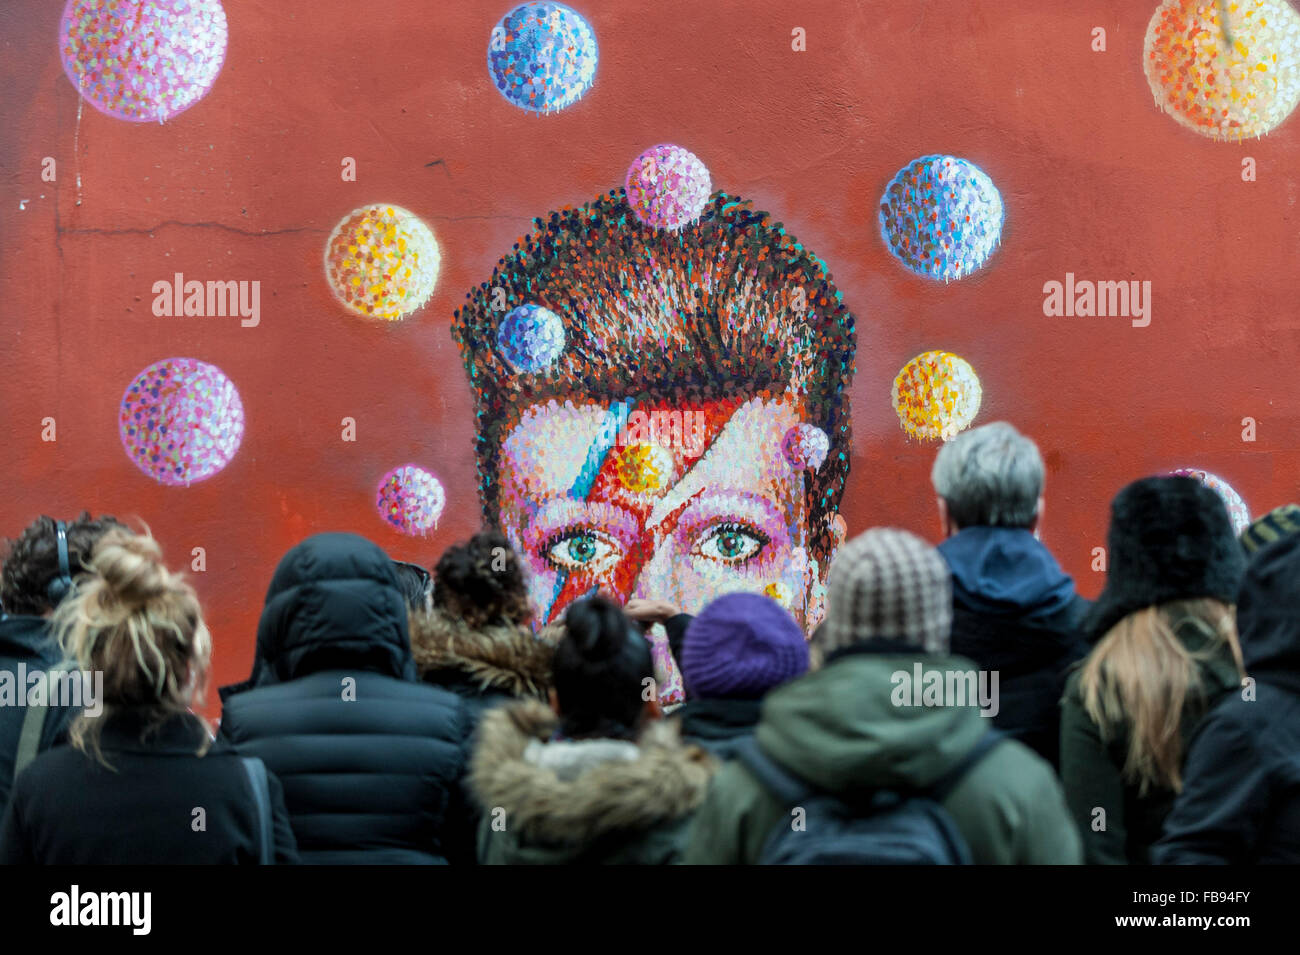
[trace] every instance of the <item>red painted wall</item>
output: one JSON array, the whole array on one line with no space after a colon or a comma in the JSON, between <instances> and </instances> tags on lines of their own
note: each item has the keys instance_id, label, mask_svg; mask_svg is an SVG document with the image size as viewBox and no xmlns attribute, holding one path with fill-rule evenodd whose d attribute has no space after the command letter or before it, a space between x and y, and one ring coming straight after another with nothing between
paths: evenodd
<instances>
[{"instance_id":1,"label":"red painted wall","mask_svg":"<svg viewBox=\"0 0 1300 955\"><path fill-rule=\"evenodd\" d=\"M210 95L164 125L133 125L84 108L60 67L56 41L61 2L8 0L0 8L0 236L0 430L6 450L0 531L11 536L38 513L108 512L146 520L176 566L204 546L208 571L195 577L216 641L214 686L247 675L262 595L279 555L308 533L337 528L370 536L396 556L427 562L477 526L469 391L447 330L451 313L536 216L620 186L629 161L653 143L677 142L705 160L716 187L753 199L828 263L859 325L857 377L852 390L855 456L843 510L851 533L886 522L936 537L929 472L936 446L906 441L889 401L893 375L915 354L938 347L965 356L985 384L978 424L1006 417L1038 440L1049 466L1044 538L1090 597L1101 587L1089 550L1104 543L1109 498L1127 480L1171 467L1200 466L1231 481L1256 514L1295 497L1300 438L1297 198L1300 119L1293 117L1265 140L1219 144L1185 130L1155 109L1141 66L1142 37L1157 0L971 0L790 3L786 0L578 2L601 43L595 87L564 113L539 118L512 107L492 87L484 61L491 29L511 2L226 0L230 39L226 63ZM146 364L170 356L195 356L220 366L239 386L248 422L242 448L225 472L188 490L161 487L140 473L121 449L115 417L124 387ZM993 178L1007 207L1002 246L980 273L945 286L914 277L889 256L876 227L876 202L888 180L909 159L936 151L969 158ZM433 226L444 256L433 300L405 323L371 323L343 312L322 277L323 243L341 216L372 200L405 206ZM191 278L262 282L262 324L242 329L237 318L154 318L151 285L179 270ZM1152 324L1134 329L1125 318L1044 318L1042 285L1072 271L1080 278L1151 280ZM398 536L374 512L374 487L385 470L411 461L436 472L450 497L439 532L425 540ZM358 442L340 441L342 417L358 419ZM1257 159L1258 182L1241 182L1241 157ZM791 27L807 29L807 53L791 52ZM1108 52L1090 50L1092 27L1107 28ZM1242 443L1242 417L1258 419L1258 441ZM57 183L40 181L43 156L57 159ZM343 156L357 158L357 182L340 181ZM56 418L58 441L41 442L41 418Z\"/></svg>"}]
</instances>

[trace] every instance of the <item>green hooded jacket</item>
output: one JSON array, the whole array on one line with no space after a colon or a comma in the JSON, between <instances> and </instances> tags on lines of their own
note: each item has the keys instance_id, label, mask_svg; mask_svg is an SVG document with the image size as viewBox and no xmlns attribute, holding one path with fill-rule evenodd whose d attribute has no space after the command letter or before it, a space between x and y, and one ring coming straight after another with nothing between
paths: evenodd
<instances>
[{"instance_id":1,"label":"green hooded jacket","mask_svg":"<svg viewBox=\"0 0 1300 955\"><path fill-rule=\"evenodd\" d=\"M766 698L755 739L768 756L821 790L833 793L878 788L924 789L938 782L991 728L991 720L980 715L979 705L955 706L895 705L902 687L892 677L901 671L911 675L917 662L927 671L975 671L977 665L963 658L877 650L865 643L832 656L824 668L775 690ZM976 864L1077 864L1081 859L1080 839L1068 815L1061 786L1048 762L1010 738L992 749L968 770L942 803L964 835ZM790 810L736 761L719 770L693 823L684 860L687 864L755 864L775 826L791 820Z\"/></svg>"}]
</instances>

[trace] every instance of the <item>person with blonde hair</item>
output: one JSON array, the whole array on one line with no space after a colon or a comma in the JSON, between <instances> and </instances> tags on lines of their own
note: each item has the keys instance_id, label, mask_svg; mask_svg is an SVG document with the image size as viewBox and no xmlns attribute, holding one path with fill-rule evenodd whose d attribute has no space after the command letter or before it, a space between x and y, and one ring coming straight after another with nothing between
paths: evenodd
<instances>
[{"instance_id":1,"label":"person with blonde hair","mask_svg":"<svg viewBox=\"0 0 1300 955\"><path fill-rule=\"evenodd\" d=\"M182 577L167 570L155 539L118 529L102 536L74 595L59 603L51 622L64 653L94 685L95 707L87 706L70 727L68 745L42 753L18 776L0 833L0 863L77 865L90 864L199 864L297 862L297 850L279 783L259 761L243 759L213 742L205 724L190 708L200 703L209 668L211 641L195 591Z\"/></svg>"},{"instance_id":2,"label":"person with blonde hair","mask_svg":"<svg viewBox=\"0 0 1300 955\"><path fill-rule=\"evenodd\" d=\"M1186 748L1206 712L1241 684L1242 662L1233 611L1246 561L1225 507L1216 493L1190 477L1151 477L1129 484L1114 498L1108 540L1109 572L1105 587L1084 624L1096 646L1068 679L1061 708L1061 770L1071 812L1081 833L1087 863L1145 864L1181 787Z\"/></svg>"}]
</instances>

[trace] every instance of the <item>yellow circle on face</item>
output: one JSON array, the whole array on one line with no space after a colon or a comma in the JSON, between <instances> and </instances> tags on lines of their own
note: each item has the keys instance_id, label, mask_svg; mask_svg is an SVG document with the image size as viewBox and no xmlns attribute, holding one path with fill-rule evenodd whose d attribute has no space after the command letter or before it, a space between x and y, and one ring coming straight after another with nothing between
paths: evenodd
<instances>
[{"instance_id":1,"label":"yellow circle on face","mask_svg":"<svg viewBox=\"0 0 1300 955\"><path fill-rule=\"evenodd\" d=\"M1215 140L1236 140L1264 135L1285 120L1300 101L1300 15L1285 0L1165 0L1149 22L1143 53L1143 66L1157 105L1184 126Z\"/></svg>"},{"instance_id":2,"label":"yellow circle on face","mask_svg":"<svg viewBox=\"0 0 1300 955\"><path fill-rule=\"evenodd\" d=\"M923 440L948 439L968 427L978 413L982 395L981 385L970 364L958 356L947 352L931 351L918 356L907 363L899 373L894 382L893 405L903 428L909 435Z\"/></svg>"},{"instance_id":3,"label":"yellow circle on face","mask_svg":"<svg viewBox=\"0 0 1300 955\"><path fill-rule=\"evenodd\" d=\"M436 285L441 256L437 241L428 226L411 212L396 206L377 204L354 210L336 226L326 245L325 264L327 277L336 296L348 309L362 316L390 320L402 319L423 305L431 296Z\"/></svg>"},{"instance_id":4,"label":"yellow circle on face","mask_svg":"<svg viewBox=\"0 0 1300 955\"><path fill-rule=\"evenodd\" d=\"M762 593L783 606L788 605L791 596L789 587L782 582L774 581L766 585Z\"/></svg>"},{"instance_id":5,"label":"yellow circle on face","mask_svg":"<svg viewBox=\"0 0 1300 955\"><path fill-rule=\"evenodd\" d=\"M673 472L673 460L671 454L659 444L639 443L627 447L621 454L617 462L616 473L620 484L628 490L637 493L662 489L668 484Z\"/></svg>"}]
</instances>

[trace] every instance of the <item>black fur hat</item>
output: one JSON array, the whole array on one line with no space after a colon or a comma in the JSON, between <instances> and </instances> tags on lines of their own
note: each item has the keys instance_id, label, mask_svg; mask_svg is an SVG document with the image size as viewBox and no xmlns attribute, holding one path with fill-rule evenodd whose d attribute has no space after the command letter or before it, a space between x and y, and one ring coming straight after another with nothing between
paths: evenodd
<instances>
[{"instance_id":1,"label":"black fur hat","mask_svg":"<svg viewBox=\"0 0 1300 955\"><path fill-rule=\"evenodd\" d=\"M1173 600L1209 597L1234 605L1244 571L1246 559L1224 504L1215 492L1190 476L1148 477L1127 485L1114 497L1108 537L1109 570L1105 588L1083 624L1090 638L1097 640L1129 613Z\"/></svg>"}]
</instances>

